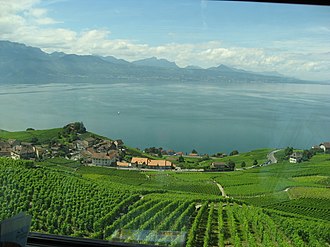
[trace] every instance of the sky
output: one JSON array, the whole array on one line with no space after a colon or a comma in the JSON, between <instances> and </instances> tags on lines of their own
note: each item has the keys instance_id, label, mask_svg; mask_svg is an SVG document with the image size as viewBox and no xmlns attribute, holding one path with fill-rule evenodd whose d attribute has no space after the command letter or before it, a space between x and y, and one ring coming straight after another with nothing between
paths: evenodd
<instances>
[{"instance_id":1,"label":"sky","mask_svg":"<svg viewBox=\"0 0 330 247\"><path fill-rule=\"evenodd\" d=\"M112 56L130 61L142 59L154 56L176 62L181 67L192 65L207 68L223 64L237 68L259 72L276 71L287 76L310 80L330 81L330 6L322 6L215 1L194 0L45 0L0 0L0 40L7 40L41 48L45 52L61 51L67 53Z\"/></svg>"}]
</instances>

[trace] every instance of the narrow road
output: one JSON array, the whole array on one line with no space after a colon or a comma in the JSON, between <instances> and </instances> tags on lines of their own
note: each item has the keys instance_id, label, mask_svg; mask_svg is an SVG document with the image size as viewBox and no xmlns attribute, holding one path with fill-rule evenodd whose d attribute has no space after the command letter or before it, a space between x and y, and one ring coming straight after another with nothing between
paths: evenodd
<instances>
[{"instance_id":1,"label":"narrow road","mask_svg":"<svg viewBox=\"0 0 330 247\"><path fill-rule=\"evenodd\" d=\"M223 197L228 198L228 197L225 192L223 187L218 183L214 180L213 182L218 186L219 190L220 190Z\"/></svg>"},{"instance_id":2,"label":"narrow road","mask_svg":"<svg viewBox=\"0 0 330 247\"><path fill-rule=\"evenodd\" d=\"M276 164L277 162L277 160L274 155L275 153L281 150L282 149L277 149L279 150L275 150L271 152L267 155L267 157L270 162L270 164Z\"/></svg>"}]
</instances>

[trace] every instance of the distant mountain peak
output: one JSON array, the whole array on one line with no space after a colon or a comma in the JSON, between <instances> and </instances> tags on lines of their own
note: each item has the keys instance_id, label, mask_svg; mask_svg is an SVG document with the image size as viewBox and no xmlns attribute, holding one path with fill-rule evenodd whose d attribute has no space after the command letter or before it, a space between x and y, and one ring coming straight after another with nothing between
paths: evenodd
<instances>
[{"instance_id":1,"label":"distant mountain peak","mask_svg":"<svg viewBox=\"0 0 330 247\"><path fill-rule=\"evenodd\" d=\"M220 66L214 67L209 68L209 70L213 70L225 72L233 72L238 70L235 69L230 67L223 64L218 65Z\"/></svg>"},{"instance_id":2,"label":"distant mountain peak","mask_svg":"<svg viewBox=\"0 0 330 247\"><path fill-rule=\"evenodd\" d=\"M198 67L200 66L189 65L184 68L186 69L204 69L200 67Z\"/></svg>"},{"instance_id":3,"label":"distant mountain peak","mask_svg":"<svg viewBox=\"0 0 330 247\"><path fill-rule=\"evenodd\" d=\"M49 55L55 57L59 58L67 55L67 54L63 52L58 52L56 51L52 53Z\"/></svg>"},{"instance_id":4,"label":"distant mountain peak","mask_svg":"<svg viewBox=\"0 0 330 247\"><path fill-rule=\"evenodd\" d=\"M175 62L172 62L165 59L161 58L160 59L154 56L149 58L139 60L132 62L133 64L141 66L150 66L154 67L171 68L179 68L176 64Z\"/></svg>"},{"instance_id":5,"label":"distant mountain peak","mask_svg":"<svg viewBox=\"0 0 330 247\"><path fill-rule=\"evenodd\" d=\"M108 56L102 57L104 56L98 56L102 59L108 62L114 63L115 64L128 65L131 63L123 59L119 59L113 56Z\"/></svg>"},{"instance_id":6,"label":"distant mountain peak","mask_svg":"<svg viewBox=\"0 0 330 247\"><path fill-rule=\"evenodd\" d=\"M283 76L276 72L266 72L262 73L247 71L235 68L222 64L216 67L205 69L194 66L189 66L185 68L179 68L175 62L171 62L165 59L160 59L156 57L152 57L136 61L132 63L127 61L110 56L106 57L91 55L84 55L68 54L61 52L46 53L39 48L37 48L14 42L6 41L0 41L0 59L5 62L0 63L0 83L54 83L58 82L63 83L83 82L94 83L104 83L136 81L151 81L156 83L163 82L197 82L199 81L217 83L228 82L232 83L245 82L294 83L307 83L309 82Z\"/></svg>"}]
</instances>

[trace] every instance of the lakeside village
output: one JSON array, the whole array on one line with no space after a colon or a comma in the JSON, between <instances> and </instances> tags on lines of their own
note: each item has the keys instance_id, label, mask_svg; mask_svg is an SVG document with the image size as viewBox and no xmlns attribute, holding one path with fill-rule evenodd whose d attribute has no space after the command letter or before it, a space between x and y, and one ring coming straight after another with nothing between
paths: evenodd
<instances>
[{"instance_id":1,"label":"lakeside village","mask_svg":"<svg viewBox=\"0 0 330 247\"><path fill-rule=\"evenodd\" d=\"M174 163L168 160L159 158L165 155L178 157L179 161L184 157L200 157L194 149L191 154L186 154L172 150L167 151L162 149L152 148L147 149L143 152L139 151L133 151L126 147L122 140L112 140L89 133L82 123L76 122L64 126L62 130L57 133L57 137L41 142L36 137L32 137L30 142L26 142L15 139L0 139L0 157L10 157L15 160L20 159L40 161L59 157L81 162L86 165L104 166L109 167L140 169L157 169L166 170L170 169L181 170ZM227 162L212 162L209 169L198 169L198 171L233 171L235 168L235 163ZM303 161L305 155L301 152L294 152L292 147L291 150L286 150L289 154L289 163L299 163ZM326 142L312 147L313 151L330 152L330 142ZM222 158L228 155L219 152L216 158ZM34 132L33 128L29 128L27 131ZM155 156L155 159L150 158Z\"/></svg>"}]
</instances>

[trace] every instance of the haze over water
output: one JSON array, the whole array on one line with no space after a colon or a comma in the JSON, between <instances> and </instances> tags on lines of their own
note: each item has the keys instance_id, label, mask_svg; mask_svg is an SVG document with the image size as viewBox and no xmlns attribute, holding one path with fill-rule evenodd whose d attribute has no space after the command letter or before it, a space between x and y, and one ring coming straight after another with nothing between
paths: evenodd
<instances>
[{"instance_id":1,"label":"haze over water","mask_svg":"<svg viewBox=\"0 0 330 247\"><path fill-rule=\"evenodd\" d=\"M0 85L0 129L11 130L24 130L29 127L40 129L61 127L72 121L83 121L88 130L114 139L122 139L128 146L143 148L154 146L179 151L189 152L194 149L201 153L229 152L235 148L241 152L252 150L257 148L293 146L297 148L309 148L313 145L325 141L330 141L330 85L292 84L206 84L186 83L178 84L174 83L162 84L138 83L112 84L81 84L9 85Z\"/></svg>"}]
</instances>

